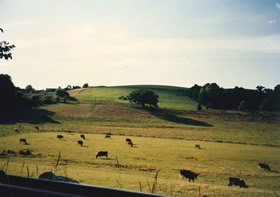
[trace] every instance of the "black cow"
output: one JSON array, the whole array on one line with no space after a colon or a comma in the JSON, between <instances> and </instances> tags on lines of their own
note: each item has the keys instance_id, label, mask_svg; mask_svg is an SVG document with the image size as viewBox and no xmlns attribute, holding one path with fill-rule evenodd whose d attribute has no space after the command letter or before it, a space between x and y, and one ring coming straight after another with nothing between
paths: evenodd
<instances>
[{"instance_id":1,"label":"black cow","mask_svg":"<svg viewBox=\"0 0 280 197\"><path fill-rule=\"evenodd\" d=\"M34 128L39 131L40 130L38 126L35 126Z\"/></svg>"},{"instance_id":2,"label":"black cow","mask_svg":"<svg viewBox=\"0 0 280 197\"><path fill-rule=\"evenodd\" d=\"M244 188L248 188L248 187L245 182L245 181L239 178L235 178L231 177L229 178L229 182L228 186L237 185L235 186L240 186L240 188L243 187Z\"/></svg>"},{"instance_id":3,"label":"black cow","mask_svg":"<svg viewBox=\"0 0 280 197\"><path fill-rule=\"evenodd\" d=\"M96 158L103 156L109 157L108 156L108 152L106 151L99 151L96 156Z\"/></svg>"},{"instance_id":4,"label":"black cow","mask_svg":"<svg viewBox=\"0 0 280 197\"><path fill-rule=\"evenodd\" d=\"M193 179L193 183L196 177L197 178L199 174L191 171L190 170L186 170L182 169L181 171L180 169L181 178L184 179L184 177L189 179L189 183L191 179L192 181Z\"/></svg>"},{"instance_id":5,"label":"black cow","mask_svg":"<svg viewBox=\"0 0 280 197\"><path fill-rule=\"evenodd\" d=\"M19 141L21 143L22 142L26 144L28 144L26 140L26 139L21 138Z\"/></svg>"},{"instance_id":6,"label":"black cow","mask_svg":"<svg viewBox=\"0 0 280 197\"><path fill-rule=\"evenodd\" d=\"M264 163L259 163L258 166L259 164L259 168L264 168L262 169L270 171L270 169L269 165L268 165Z\"/></svg>"},{"instance_id":7,"label":"black cow","mask_svg":"<svg viewBox=\"0 0 280 197\"><path fill-rule=\"evenodd\" d=\"M85 140L85 135L82 134L79 136Z\"/></svg>"},{"instance_id":8,"label":"black cow","mask_svg":"<svg viewBox=\"0 0 280 197\"><path fill-rule=\"evenodd\" d=\"M106 133L105 138L111 138L111 133Z\"/></svg>"},{"instance_id":9,"label":"black cow","mask_svg":"<svg viewBox=\"0 0 280 197\"><path fill-rule=\"evenodd\" d=\"M61 135L57 135L57 138L61 140L61 139L65 137Z\"/></svg>"},{"instance_id":10,"label":"black cow","mask_svg":"<svg viewBox=\"0 0 280 197\"><path fill-rule=\"evenodd\" d=\"M127 143L132 142L130 138L126 138L126 141Z\"/></svg>"},{"instance_id":11,"label":"black cow","mask_svg":"<svg viewBox=\"0 0 280 197\"><path fill-rule=\"evenodd\" d=\"M77 143L78 145L83 146L83 141L82 140L78 140Z\"/></svg>"}]
</instances>

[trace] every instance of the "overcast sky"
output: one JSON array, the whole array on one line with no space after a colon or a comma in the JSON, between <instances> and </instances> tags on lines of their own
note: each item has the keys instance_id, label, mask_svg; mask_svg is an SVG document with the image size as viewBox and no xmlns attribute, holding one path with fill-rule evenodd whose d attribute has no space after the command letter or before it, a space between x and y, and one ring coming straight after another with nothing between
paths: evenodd
<instances>
[{"instance_id":1,"label":"overcast sky","mask_svg":"<svg viewBox=\"0 0 280 197\"><path fill-rule=\"evenodd\" d=\"M0 0L0 27L4 29L4 34L0 32L0 41L5 40L17 46L13 51L13 60L0 60L0 73L9 74L15 85L24 88L30 84L37 89L41 89L71 85L82 85L88 82L90 86L105 85L111 86L118 85L125 85L148 84L190 87L195 84L202 85L215 82L223 88L232 88L236 86L255 89L256 85L262 85L268 88L273 88L280 83L280 0L113 0Z\"/></svg>"}]
</instances>

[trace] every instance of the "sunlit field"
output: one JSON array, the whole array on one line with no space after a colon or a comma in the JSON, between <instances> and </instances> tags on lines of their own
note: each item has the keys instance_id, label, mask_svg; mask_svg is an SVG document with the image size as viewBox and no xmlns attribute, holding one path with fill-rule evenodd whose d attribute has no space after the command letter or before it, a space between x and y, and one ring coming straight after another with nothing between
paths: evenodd
<instances>
[{"instance_id":1,"label":"sunlit field","mask_svg":"<svg viewBox=\"0 0 280 197\"><path fill-rule=\"evenodd\" d=\"M196 111L197 103L185 96L183 89L167 87L149 87L159 95L159 110L143 109L139 106L118 98L122 96L126 96L137 87L109 87L90 88L70 94L78 101L43 106L39 108L24 112L20 118L8 124L0 124L0 152L7 150L14 150L16 154L3 154L0 158L0 167L9 174L23 176L37 177L45 171L53 171L57 175L67 176L85 184L101 185L110 187L149 192L155 182L154 176L158 173L156 193L180 196L273 196L280 195L280 153L280 128L279 113L268 113L215 110L208 110ZM179 169L188 169L200 174L194 183L179 179ZM228 187L228 177L238 177L244 179L249 188ZM272 168L270 172L258 168L258 163L267 163ZM108 151L109 157L96 158L97 151ZM86 135L83 146L76 145L81 133ZM23 149L28 149L33 153L29 156L22 156L18 152ZM135 145L131 148L124 140L129 137ZM19 142L19 138L26 138L28 145ZM105 139L105 133L112 133L111 139ZM57 167L56 166L59 152L62 154ZM58 134L65 136L62 140L57 139ZM195 148L192 144L199 144L201 149ZM33 126L38 126L41 130L36 130ZM14 128L18 128L19 132L15 132Z\"/></svg>"},{"instance_id":2,"label":"sunlit field","mask_svg":"<svg viewBox=\"0 0 280 197\"><path fill-rule=\"evenodd\" d=\"M111 139L104 139L105 135L97 134L86 134L86 139L83 147L77 145L76 141L80 139L80 133L50 132L37 132L1 138L1 150L11 150L16 151L17 155L11 154L7 157L1 157L0 162L2 167L6 165L9 157L8 166L4 167L9 174L25 176L38 177L38 175L46 171L53 171L58 175L67 176L83 183L135 190L140 190L140 183L143 191L149 192L149 185L153 184L153 178L159 169L157 193L172 195L189 194L198 194L199 187L201 193L207 195L220 195L232 193L238 195L244 193L250 196L262 196L273 195L273 191L279 193L280 182L279 171L279 147L271 147L247 145L181 140L152 138L148 137L129 137L134 143L133 148L126 144L125 139L129 136L124 136L112 135ZM200 174L194 183L190 183L186 180L183 181L179 179L179 169L189 169ZM248 189L227 186L229 177L239 177L244 179L249 186ZM258 162L265 162L270 164L272 171L270 172L258 168ZM28 149L32 151L32 156L21 156L17 153L22 149ZM96 158L97 151L108 151L108 157ZM24 138L28 141L28 146L18 142L20 138ZM59 153L61 153L61 158L56 171L55 169ZM193 143L200 143L201 149L193 148ZM61 133L64 137L61 141L55 137Z\"/></svg>"}]
</instances>

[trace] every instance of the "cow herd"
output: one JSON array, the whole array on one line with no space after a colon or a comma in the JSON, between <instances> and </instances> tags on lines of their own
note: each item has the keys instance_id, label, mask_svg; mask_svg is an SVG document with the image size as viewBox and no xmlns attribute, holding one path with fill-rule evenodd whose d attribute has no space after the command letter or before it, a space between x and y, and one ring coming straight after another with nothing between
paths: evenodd
<instances>
[{"instance_id":1,"label":"cow herd","mask_svg":"<svg viewBox=\"0 0 280 197\"><path fill-rule=\"evenodd\" d=\"M190 170L181 169L180 171L181 179L188 178L190 183L191 179L194 183L194 180L198 177L199 173L196 173ZM245 181L239 178L231 177L230 176L228 186L232 186L235 185L240 187L241 188L247 188L250 186L246 185ZM263 168L265 170L271 171L269 170L271 170L268 164L262 163L260 163L258 164L259 168ZM201 149L200 145L198 144L197 144L192 145L196 148Z\"/></svg>"},{"instance_id":2,"label":"cow herd","mask_svg":"<svg viewBox=\"0 0 280 197\"><path fill-rule=\"evenodd\" d=\"M96 158L104 156L108 158L108 151L99 151L96 156ZM126 138L126 143L132 147L133 147L133 143L131 139L130 138ZM27 140L23 138L20 138L19 142L22 143L26 144L24 145L30 145L27 142ZM78 140L77 143L78 145L83 146L84 142L82 140ZM58 136L57 134L57 139L61 140L64 139L64 136L60 134ZM111 140L111 133L106 133L105 136L105 138L110 138ZM84 140L86 140L86 138L84 134L81 134L80 137ZM35 127L35 129L39 130L39 127ZM14 130L17 131L19 130L15 128Z\"/></svg>"},{"instance_id":3,"label":"cow herd","mask_svg":"<svg viewBox=\"0 0 280 197\"><path fill-rule=\"evenodd\" d=\"M191 170L181 169L180 172L180 176L182 181L185 178L189 179L189 183L192 180L194 183L194 180L198 178L199 174L192 171ZM239 178L234 177L230 177L228 181L229 181L228 187L229 186L234 186L232 185L238 186L241 188L248 188L248 185L246 185L245 181ZM258 166L258 167L268 171L271 171L270 166L267 164L263 163L259 163ZM108 151L100 151L96 154L96 158L105 156L104 157L108 158ZM133 143L131 139L130 138L126 138L125 141L126 143L132 147L133 147ZM20 138L19 142L28 145L27 140L23 138ZM58 136L57 134L57 139L61 140L65 137L64 136L59 134ZM78 140L77 143L79 145L82 147L83 146L83 142L82 140ZM111 135L110 133L106 133L105 136L105 138L110 138L111 140ZM196 148L201 149L200 145L198 144L197 144L192 145ZM82 138L84 140L86 139L85 135L81 133L80 138ZM35 129L39 130L39 126ZM19 130L15 128L14 130L17 131Z\"/></svg>"},{"instance_id":4,"label":"cow herd","mask_svg":"<svg viewBox=\"0 0 280 197\"><path fill-rule=\"evenodd\" d=\"M196 173L190 170L181 169L180 171L181 179L188 178L190 183L191 179L194 183L194 180L198 177L199 173ZM241 188L247 188L250 186L246 185L245 181L239 178L231 177L230 176L228 186L234 186L232 185L239 186ZM259 168L264 168L262 169L266 170L270 171L270 168L268 164L260 163L258 164Z\"/></svg>"}]
</instances>

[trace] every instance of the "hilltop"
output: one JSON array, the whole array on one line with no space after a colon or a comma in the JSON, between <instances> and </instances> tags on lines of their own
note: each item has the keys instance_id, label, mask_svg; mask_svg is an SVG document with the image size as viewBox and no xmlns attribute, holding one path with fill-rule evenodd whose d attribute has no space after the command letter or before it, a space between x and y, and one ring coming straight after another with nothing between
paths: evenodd
<instances>
[{"instance_id":1,"label":"hilltop","mask_svg":"<svg viewBox=\"0 0 280 197\"><path fill-rule=\"evenodd\" d=\"M197 102L189 98L186 93L187 88L167 86L139 86L96 87L71 90L68 92L77 100L69 103L62 103L46 105L24 112L19 120L15 122L18 125L25 125L23 131L29 131L33 124L39 124L42 129L46 131L71 130L78 132L82 131L86 133L102 133L111 132L112 134L138 136L145 136L165 138L187 139L210 141L251 144L280 146L279 137L280 126L279 113L257 112L244 112L236 110L221 110L207 109L203 108L202 111L197 111ZM149 88L159 95L159 108L154 110L144 109L137 105L129 103L129 101L119 99L120 96L125 96L137 88ZM1 129L3 134L8 135L12 133L12 126L7 125L7 127Z\"/></svg>"}]
</instances>

